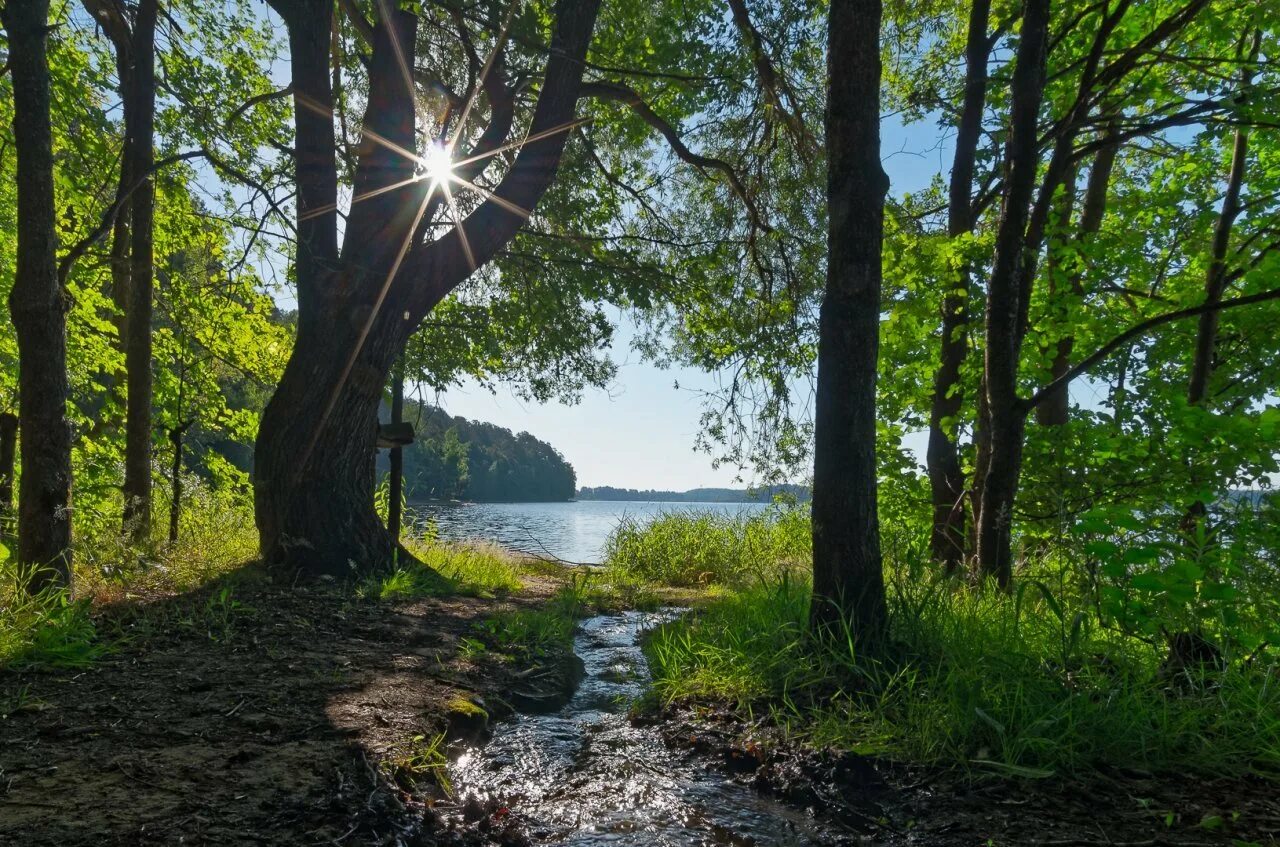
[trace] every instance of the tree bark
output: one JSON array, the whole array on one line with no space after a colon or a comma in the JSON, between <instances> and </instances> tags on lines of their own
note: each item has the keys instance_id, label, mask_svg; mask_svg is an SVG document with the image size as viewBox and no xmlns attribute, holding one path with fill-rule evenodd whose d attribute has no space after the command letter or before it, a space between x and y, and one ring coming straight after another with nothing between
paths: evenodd
<instances>
[{"instance_id":1,"label":"tree bark","mask_svg":"<svg viewBox=\"0 0 1280 847\"><path fill-rule=\"evenodd\" d=\"M972 269L965 265L949 284L942 302L940 361L935 376L931 407L927 457L933 507L931 549L933 560L943 565L949 574L959 570L966 547L965 481L956 438L957 419L963 407L961 372L968 353L968 303ZM987 80L990 43L987 31L990 12L990 0L976 0L971 4L966 47L966 71L963 106L957 127L956 146L949 186L948 235L953 240L974 230L972 191L977 150L981 134Z\"/></svg>"},{"instance_id":2,"label":"tree bark","mask_svg":"<svg viewBox=\"0 0 1280 847\"><path fill-rule=\"evenodd\" d=\"M190 423L178 423L169 432L169 437L173 450L171 469L171 481L170 504L168 532L168 543L172 545L177 543L179 536L183 491L182 472L183 448L184 434Z\"/></svg>"},{"instance_id":3,"label":"tree bark","mask_svg":"<svg viewBox=\"0 0 1280 847\"><path fill-rule=\"evenodd\" d=\"M48 0L8 0L0 11L9 39L9 63L14 99L14 140L17 156L17 272L9 303L19 351L19 426L22 436L18 531L18 561L37 568L29 587L35 592L50 584L71 585L71 433L66 411L69 390L66 363L66 297L58 279L56 256L57 244L50 107L51 97L47 50Z\"/></svg>"},{"instance_id":4,"label":"tree bark","mask_svg":"<svg viewBox=\"0 0 1280 847\"><path fill-rule=\"evenodd\" d=\"M990 449L977 532L979 570L1003 587L1010 584L1012 572L1011 530L1013 502L1019 476L1026 414L1020 407L1017 389L1023 323L1021 297L1025 284L1022 275L1030 265L1025 256L1029 213L1039 161L1037 127L1044 86L1050 0L1027 0L1012 79L1011 121L1006 156L1008 172L986 305L986 342L985 367Z\"/></svg>"},{"instance_id":5,"label":"tree bark","mask_svg":"<svg viewBox=\"0 0 1280 847\"><path fill-rule=\"evenodd\" d=\"M389 483L387 527L393 544L398 545L400 540L402 528L403 464L403 447L395 446L389 450ZM390 415L391 424L400 424L403 420L404 388L404 365L402 356L397 362L392 375L392 393Z\"/></svg>"},{"instance_id":6,"label":"tree bark","mask_svg":"<svg viewBox=\"0 0 1280 847\"><path fill-rule=\"evenodd\" d=\"M15 414L6 411L0 415L0 538L5 539L6 543L13 539L14 533L13 487L15 476L16 445L19 419Z\"/></svg>"},{"instance_id":7,"label":"tree bark","mask_svg":"<svg viewBox=\"0 0 1280 847\"><path fill-rule=\"evenodd\" d=\"M272 0L289 30L294 94L299 221L296 269L299 297L298 333L291 358L261 421L255 455L255 509L263 558L271 565L312 575L346 575L357 569L384 567L393 562L395 545L374 509L377 408L392 365L410 334L437 303L505 245L526 221L508 205L532 210L555 176L573 115L599 0L560 0L555 9L556 28L544 78L526 142L494 194L448 234L427 244L415 241L415 212L427 205L427 179L361 201L346 221L344 249L338 254L336 227L336 157L328 67L332 5L322 0ZM388 11L375 26L365 129L403 148L414 149L414 100L397 56L413 61L415 16L403 11ZM413 162L378 144L367 144L358 163L354 190L365 193L396 184L412 174ZM509 127L510 114L494 106L489 126Z\"/></svg>"},{"instance_id":8,"label":"tree bark","mask_svg":"<svg viewBox=\"0 0 1280 847\"><path fill-rule=\"evenodd\" d=\"M880 163L879 104L881 69L879 38L882 9L880 0L832 0L829 14L826 137L828 165L829 251L826 290L820 312L817 385L815 401L815 450L812 509L813 543L813 585L812 624L817 632L839 632L846 624L862 643L874 643L883 636L887 620L877 507L876 424L876 380L882 268L883 206L889 183Z\"/></svg>"},{"instance_id":9,"label":"tree bark","mask_svg":"<svg viewBox=\"0 0 1280 847\"><path fill-rule=\"evenodd\" d=\"M124 529L135 544L145 544L150 535L152 502L152 409L152 353L154 180L148 175L130 197L130 251L126 345L127 398L124 473ZM127 130L126 151L128 166L121 171L130 174L151 174L154 157L155 65L155 33L158 10L157 0L140 0L135 18L132 41L132 68L127 87L134 125Z\"/></svg>"}]
</instances>

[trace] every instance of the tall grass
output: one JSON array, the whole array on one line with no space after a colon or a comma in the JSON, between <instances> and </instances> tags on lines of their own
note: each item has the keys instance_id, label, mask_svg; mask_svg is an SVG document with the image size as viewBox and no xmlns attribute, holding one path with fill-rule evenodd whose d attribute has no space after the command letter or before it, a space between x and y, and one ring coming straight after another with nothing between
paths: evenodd
<instances>
[{"instance_id":1,"label":"tall grass","mask_svg":"<svg viewBox=\"0 0 1280 847\"><path fill-rule=\"evenodd\" d=\"M372 574L357 588L358 594L382 600L404 600L422 597L461 594L476 596L489 596L517 591L522 587L519 562L512 554L496 545L480 542L448 544L425 538L406 538L406 546L418 561L400 565L388 574Z\"/></svg>"},{"instance_id":2,"label":"tall grass","mask_svg":"<svg viewBox=\"0 0 1280 847\"><path fill-rule=\"evenodd\" d=\"M744 585L763 577L772 577L785 570L806 563L810 555L810 533L806 510L775 506L760 514L729 514L690 510L669 512L648 523L631 518L624 519L606 542L604 556L606 567L621 578L641 579L672 586Z\"/></svg>"},{"instance_id":3,"label":"tall grass","mask_svg":"<svg viewBox=\"0 0 1280 847\"><path fill-rule=\"evenodd\" d=\"M891 576L892 647L876 657L861 656L853 639L820 643L810 640L806 629L810 589L807 581L784 577L747 588L655 633L646 645L658 694L667 699L712 697L729 700L748 713L767 712L783 726L814 743L929 762L957 763L1029 777L1088 770L1103 765L1227 774L1257 771L1280 776L1280 664L1236 661L1224 669L1189 668L1174 676L1160 666L1164 655L1148 643L1092 623L1088 610L1037 589L1017 596L970 590L916 571L899 570Z\"/></svg>"}]
</instances>

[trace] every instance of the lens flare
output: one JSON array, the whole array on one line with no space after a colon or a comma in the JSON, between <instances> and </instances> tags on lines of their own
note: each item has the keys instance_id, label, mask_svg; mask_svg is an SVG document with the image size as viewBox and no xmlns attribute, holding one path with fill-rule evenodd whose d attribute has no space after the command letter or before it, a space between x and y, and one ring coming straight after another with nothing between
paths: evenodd
<instances>
[{"instance_id":1,"label":"lens flare","mask_svg":"<svg viewBox=\"0 0 1280 847\"><path fill-rule=\"evenodd\" d=\"M454 176L453 171L454 164L448 151L442 144L432 143L421 157L422 177L429 179L437 185L444 185L450 182Z\"/></svg>"}]
</instances>

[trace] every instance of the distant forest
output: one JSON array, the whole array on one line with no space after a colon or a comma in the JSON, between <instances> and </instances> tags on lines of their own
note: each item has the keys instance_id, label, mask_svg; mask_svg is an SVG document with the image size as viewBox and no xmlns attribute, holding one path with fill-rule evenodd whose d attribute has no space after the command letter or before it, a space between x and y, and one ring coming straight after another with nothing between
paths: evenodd
<instances>
[{"instance_id":1,"label":"distant forest","mask_svg":"<svg viewBox=\"0 0 1280 847\"><path fill-rule=\"evenodd\" d=\"M435 406L407 402L403 419L414 424L416 434L414 442L404 450L405 495L408 500L455 499L483 502L517 502L567 501L573 498L576 484L575 470L555 448L525 432L514 434L509 430L492 424L451 416ZM378 460L379 474L385 473L388 467L387 452L380 451Z\"/></svg>"},{"instance_id":2,"label":"distant forest","mask_svg":"<svg viewBox=\"0 0 1280 847\"><path fill-rule=\"evenodd\" d=\"M585 487L577 491L576 500L639 501L686 502L769 502L777 496L792 497L801 502L810 500L810 491L807 486L782 484L753 489L697 488L682 492L661 490L643 490L616 488L611 486Z\"/></svg>"}]
</instances>

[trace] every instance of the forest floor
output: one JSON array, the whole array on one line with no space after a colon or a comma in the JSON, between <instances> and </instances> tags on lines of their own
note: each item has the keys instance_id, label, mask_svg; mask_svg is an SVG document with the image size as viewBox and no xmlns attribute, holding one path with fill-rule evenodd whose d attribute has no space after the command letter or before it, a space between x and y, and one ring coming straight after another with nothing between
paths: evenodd
<instances>
[{"instance_id":1,"label":"forest floor","mask_svg":"<svg viewBox=\"0 0 1280 847\"><path fill-rule=\"evenodd\" d=\"M430 786L444 754L436 739L444 732L460 738L482 732L485 719L477 705L500 717L513 691L536 688L545 697L566 686L553 661L548 674L531 674L497 654L470 655L466 640L481 620L505 608L540 604L557 588L551 580L525 577L523 591L501 600L460 597L428 598L391 605L354 598L349 588L279 586L247 569L185 596L133 599L98 614L98 632L116 630L115 649L85 670L0 675L0 845L391 843L423 809L413 810L415 782Z\"/></svg>"},{"instance_id":2,"label":"forest floor","mask_svg":"<svg viewBox=\"0 0 1280 847\"><path fill-rule=\"evenodd\" d=\"M433 597L390 604L355 598L349 587L280 586L247 567L187 595L134 598L101 609L96 618L113 650L85 670L0 674L0 845L219 844L524 844L524 837L484 809L452 809L453 832L441 831L443 803L430 809L448 738L471 741L483 735L487 717L502 718L517 703L553 703L572 686L573 665L561 654L524 662L473 647L478 625L499 612L544 607L560 587L554 577L525 576L523 590L499 598ZM854 833L849 843L951 847L985 845L1275 845L1280 828L1280 792L1273 783L1250 780L1203 781L1130 772L1097 774L1084 781L975 779L960 770L907 766L797 747L763 722L745 723L725 708L704 702L647 716L670 745L688 749L714 767L802 808L816 808Z\"/></svg>"}]
</instances>

